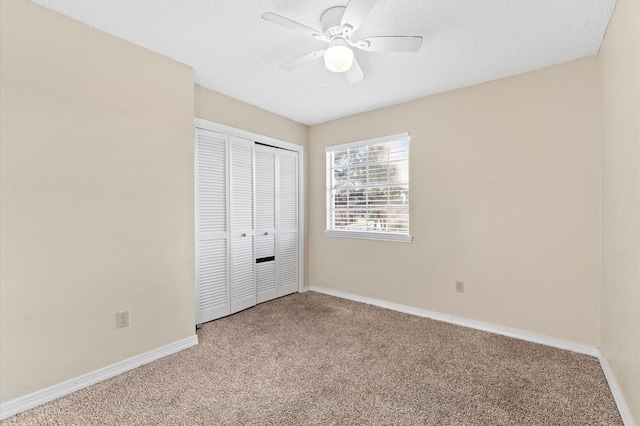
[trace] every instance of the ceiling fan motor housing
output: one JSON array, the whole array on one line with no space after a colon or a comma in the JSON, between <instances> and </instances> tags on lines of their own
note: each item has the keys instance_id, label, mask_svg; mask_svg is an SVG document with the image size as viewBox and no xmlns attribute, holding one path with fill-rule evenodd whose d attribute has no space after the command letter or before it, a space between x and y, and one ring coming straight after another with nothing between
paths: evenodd
<instances>
[{"instance_id":1,"label":"ceiling fan motor housing","mask_svg":"<svg viewBox=\"0 0 640 426\"><path fill-rule=\"evenodd\" d=\"M341 24L342 18L347 7L341 6L337 6L326 10L321 17L321 21L324 35L332 39L338 36L343 37L348 34L344 34L346 29L350 33L348 25L343 28Z\"/></svg>"}]
</instances>

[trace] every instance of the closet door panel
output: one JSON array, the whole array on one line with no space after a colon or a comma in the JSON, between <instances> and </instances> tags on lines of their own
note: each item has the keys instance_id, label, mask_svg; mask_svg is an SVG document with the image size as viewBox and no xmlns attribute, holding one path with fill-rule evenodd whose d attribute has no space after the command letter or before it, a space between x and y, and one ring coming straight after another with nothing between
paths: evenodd
<instances>
[{"instance_id":1,"label":"closet door panel","mask_svg":"<svg viewBox=\"0 0 640 426\"><path fill-rule=\"evenodd\" d=\"M259 236L265 232L273 233L275 231L276 213L276 194L275 167L276 149L264 146L256 145L255 150L255 154L256 186L255 190L256 196L256 229Z\"/></svg>"},{"instance_id":2,"label":"closet door panel","mask_svg":"<svg viewBox=\"0 0 640 426\"><path fill-rule=\"evenodd\" d=\"M275 258L275 234L269 235L260 235L256 236L256 278L257 304L277 297Z\"/></svg>"},{"instance_id":3,"label":"closet door panel","mask_svg":"<svg viewBox=\"0 0 640 426\"><path fill-rule=\"evenodd\" d=\"M249 236L244 237L240 237L232 239L231 252L231 274L232 278L231 289L232 300L231 301L231 313L237 312L252 306L256 304L255 284L254 277L253 244L253 238Z\"/></svg>"},{"instance_id":4,"label":"closet door panel","mask_svg":"<svg viewBox=\"0 0 640 426\"><path fill-rule=\"evenodd\" d=\"M230 282L231 292L231 313L240 311L256 304L254 248L254 195L253 191L254 185L254 145L253 141L231 136L229 141L230 151L230 196L231 208L230 212L231 234L231 254L230 258L231 278Z\"/></svg>"},{"instance_id":5,"label":"closet door panel","mask_svg":"<svg viewBox=\"0 0 640 426\"><path fill-rule=\"evenodd\" d=\"M256 276L257 302L260 303L277 297L276 274L276 157L277 149L260 145L255 145L256 197Z\"/></svg>"},{"instance_id":6,"label":"closet door panel","mask_svg":"<svg viewBox=\"0 0 640 426\"><path fill-rule=\"evenodd\" d=\"M298 224L298 178L297 173L298 167L297 160L298 162L297 153L286 151L279 152L278 176L278 232L297 232Z\"/></svg>"},{"instance_id":7,"label":"closet door panel","mask_svg":"<svg viewBox=\"0 0 640 426\"><path fill-rule=\"evenodd\" d=\"M227 190L227 135L197 128L196 135L196 265L196 323L200 324L230 314L230 304L228 274Z\"/></svg>"},{"instance_id":8,"label":"closet door panel","mask_svg":"<svg viewBox=\"0 0 640 426\"><path fill-rule=\"evenodd\" d=\"M298 252L298 156L295 152L282 150L278 153L277 170L277 207L277 223L277 257L278 297L296 292L299 290Z\"/></svg>"},{"instance_id":9,"label":"closet door panel","mask_svg":"<svg viewBox=\"0 0 640 426\"><path fill-rule=\"evenodd\" d=\"M253 232L253 211L254 207L253 194L253 142L232 136L230 140L231 194L231 227L232 231L242 231Z\"/></svg>"},{"instance_id":10,"label":"closet door panel","mask_svg":"<svg viewBox=\"0 0 640 426\"><path fill-rule=\"evenodd\" d=\"M279 239L278 256L278 296L281 296L297 292L298 290L298 237L297 233L281 233L277 235Z\"/></svg>"}]
</instances>

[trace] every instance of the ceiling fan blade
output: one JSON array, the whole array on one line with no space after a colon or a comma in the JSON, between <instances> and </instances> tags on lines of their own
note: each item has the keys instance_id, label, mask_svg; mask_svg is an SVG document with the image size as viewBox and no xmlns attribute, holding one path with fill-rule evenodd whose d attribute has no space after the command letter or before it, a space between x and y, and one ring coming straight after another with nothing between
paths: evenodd
<instances>
[{"instance_id":1,"label":"ceiling fan blade","mask_svg":"<svg viewBox=\"0 0 640 426\"><path fill-rule=\"evenodd\" d=\"M356 46L365 51L380 52L415 52L419 50L424 39L420 36L380 36L366 38L355 43Z\"/></svg>"},{"instance_id":2,"label":"ceiling fan blade","mask_svg":"<svg viewBox=\"0 0 640 426\"><path fill-rule=\"evenodd\" d=\"M365 76L362 69L359 64L356 58L354 58L352 65L345 73L345 74L350 83L355 83L363 80Z\"/></svg>"},{"instance_id":3,"label":"ceiling fan blade","mask_svg":"<svg viewBox=\"0 0 640 426\"><path fill-rule=\"evenodd\" d=\"M262 19L273 23L288 29L308 35L318 39L328 41L327 37L320 32L314 29L292 20L277 14L271 12L267 12L262 15Z\"/></svg>"},{"instance_id":4,"label":"ceiling fan blade","mask_svg":"<svg viewBox=\"0 0 640 426\"><path fill-rule=\"evenodd\" d=\"M348 4L341 20L341 25L348 25L352 27L352 31L356 31L362 24L365 18L378 0L349 0Z\"/></svg>"},{"instance_id":5,"label":"ceiling fan blade","mask_svg":"<svg viewBox=\"0 0 640 426\"><path fill-rule=\"evenodd\" d=\"M293 60L280 66L281 69L289 71L307 63L311 62L316 59L321 58L324 54L325 50L319 50L307 54Z\"/></svg>"}]
</instances>

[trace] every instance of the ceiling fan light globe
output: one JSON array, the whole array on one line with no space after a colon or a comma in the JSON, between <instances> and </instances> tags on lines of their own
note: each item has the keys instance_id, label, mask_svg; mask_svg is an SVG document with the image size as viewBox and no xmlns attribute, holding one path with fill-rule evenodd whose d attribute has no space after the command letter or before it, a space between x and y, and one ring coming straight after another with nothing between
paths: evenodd
<instances>
[{"instance_id":1,"label":"ceiling fan light globe","mask_svg":"<svg viewBox=\"0 0 640 426\"><path fill-rule=\"evenodd\" d=\"M325 67L332 72L344 72L350 69L353 63L354 57L354 53L349 47L342 45L335 45L327 49L324 55Z\"/></svg>"}]
</instances>

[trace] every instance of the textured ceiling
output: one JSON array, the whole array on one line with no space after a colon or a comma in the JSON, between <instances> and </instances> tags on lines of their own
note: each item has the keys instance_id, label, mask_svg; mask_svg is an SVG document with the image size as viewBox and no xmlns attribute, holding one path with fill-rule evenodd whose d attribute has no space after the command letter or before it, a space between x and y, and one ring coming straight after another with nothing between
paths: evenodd
<instances>
[{"instance_id":1,"label":"textured ceiling","mask_svg":"<svg viewBox=\"0 0 640 426\"><path fill-rule=\"evenodd\" d=\"M355 51L366 77L363 81L351 85L343 75L327 72L321 59L291 71L281 70L278 66L307 53L327 47L325 43L262 20L261 14L271 11L321 31L320 16L329 7L347 4L347 0L294 1L290 0L31 0L36 3L141 46L165 55L193 67L197 84L302 123L309 125L529 71L597 54L616 0L378 0L358 32L359 37L379 35L422 35L425 41L418 53L386 53Z\"/></svg>"}]
</instances>

